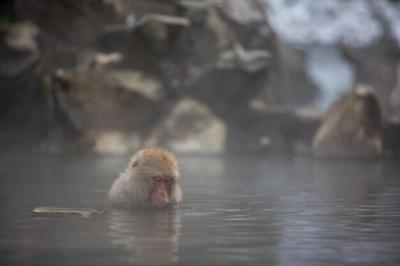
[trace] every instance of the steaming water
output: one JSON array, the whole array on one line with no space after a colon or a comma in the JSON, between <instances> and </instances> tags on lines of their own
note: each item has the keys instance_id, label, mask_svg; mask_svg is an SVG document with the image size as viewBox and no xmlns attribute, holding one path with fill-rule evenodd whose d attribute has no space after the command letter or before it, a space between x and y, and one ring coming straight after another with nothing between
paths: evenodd
<instances>
[{"instance_id":1,"label":"steaming water","mask_svg":"<svg viewBox=\"0 0 400 266\"><path fill-rule=\"evenodd\" d=\"M31 209L38 206L103 207L107 190L119 170L125 165L127 157L0 157L0 265L133 265L142 264L223 265L400 265L400 167L394 162L326 162L319 162L303 159L282 161L252 158L228 158L184 157L180 158L184 180L184 202L178 210L132 213L114 211L98 216L86 218L68 217L36 218L31 215Z\"/></svg>"}]
</instances>

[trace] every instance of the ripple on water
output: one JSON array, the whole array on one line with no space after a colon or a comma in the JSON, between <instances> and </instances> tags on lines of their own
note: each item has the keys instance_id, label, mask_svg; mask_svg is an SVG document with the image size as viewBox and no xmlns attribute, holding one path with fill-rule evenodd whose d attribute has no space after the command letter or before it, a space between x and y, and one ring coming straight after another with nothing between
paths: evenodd
<instances>
[{"instance_id":1,"label":"ripple on water","mask_svg":"<svg viewBox=\"0 0 400 266\"><path fill-rule=\"evenodd\" d=\"M31 209L41 205L58 205L75 207L85 205L103 206L107 189L123 164L103 163L104 159L71 157L66 164L65 159L49 158L39 163L19 158L14 164L27 167L10 167L9 160L0 164L0 215L1 222L0 259L1 265L73 265L132 265L136 264L221 265L318 265L398 265L400 260L400 179L396 177L400 167L394 163L388 168L355 162L328 164L299 161L295 163L242 158L231 163L218 158L192 158L190 164L185 164L185 157L181 162L182 170L185 174L184 184L185 190L184 202L178 210L134 213L113 211L99 216L87 218L32 218ZM59 260L68 255L68 260ZM28 172L30 180L25 180Z\"/></svg>"}]
</instances>

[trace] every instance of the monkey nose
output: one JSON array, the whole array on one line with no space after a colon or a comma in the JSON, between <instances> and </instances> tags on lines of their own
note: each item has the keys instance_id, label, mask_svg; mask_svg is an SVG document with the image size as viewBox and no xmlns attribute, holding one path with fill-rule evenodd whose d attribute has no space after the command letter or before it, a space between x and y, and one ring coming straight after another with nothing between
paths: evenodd
<instances>
[{"instance_id":1,"label":"monkey nose","mask_svg":"<svg viewBox=\"0 0 400 266\"><path fill-rule=\"evenodd\" d=\"M167 201L168 201L168 197L166 193L164 192L162 192L161 195L161 197L165 199Z\"/></svg>"}]
</instances>

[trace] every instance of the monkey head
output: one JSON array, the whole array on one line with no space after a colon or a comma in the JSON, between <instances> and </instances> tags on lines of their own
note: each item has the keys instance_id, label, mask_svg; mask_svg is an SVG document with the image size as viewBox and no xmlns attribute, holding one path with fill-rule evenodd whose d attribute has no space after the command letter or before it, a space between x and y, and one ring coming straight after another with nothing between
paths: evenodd
<instances>
[{"instance_id":1,"label":"monkey head","mask_svg":"<svg viewBox=\"0 0 400 266\"><path fill-rule=\"evenodd\" d=\"M153 149L144 149L135 154L130 161L129 165L114 183L111 188L109 194L109 201L112 206L116 207L132 209L133 208L144 208L149 207L162 208L178 204L181 200L182 196L180 180L180 176L178 162L173 154L163 149L157 148Z\"/></svg>"}]
</instances>

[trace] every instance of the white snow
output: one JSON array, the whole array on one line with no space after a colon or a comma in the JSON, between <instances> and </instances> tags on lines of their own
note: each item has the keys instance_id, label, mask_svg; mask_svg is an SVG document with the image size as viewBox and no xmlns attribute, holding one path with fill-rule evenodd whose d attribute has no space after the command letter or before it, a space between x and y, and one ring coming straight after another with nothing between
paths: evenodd
<instances>
[{"instance_id":1,"label":"white snow","mask_svg":"<svg viewBox=\"0 0 400 266\"><path fill-rule=\"evenodd\" d=\"M352 66L343 56L337 48L333 47L317 47L307 51L306 71L311 81L321 89L321 94L314 104L314 106L324 109L328 107L343 93L350 90L355 85L355 73Z\"/></svg>"},{"instance_id":2,"label":"white snow","mask_svg":"<svg viewBox=\"0 0 400 266\"><path fill-rule=\"evenodd\" d=\"M400 42L400 9L399 4L393 4L386 0L281 0L264 0L268 19L272 27L284 41L300 46L305 46L313 44L328 45L335 45L339 44L357 47L370 45L380 39L384 33L383 24L379 17L383 17L390 26L393 36Z\"/></svg>"}]
</instances>

